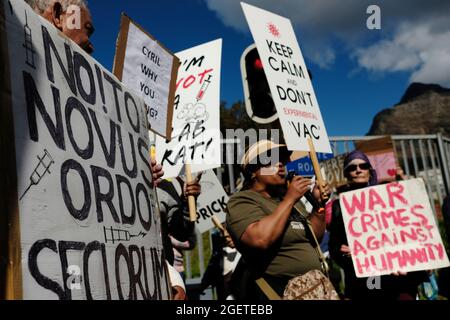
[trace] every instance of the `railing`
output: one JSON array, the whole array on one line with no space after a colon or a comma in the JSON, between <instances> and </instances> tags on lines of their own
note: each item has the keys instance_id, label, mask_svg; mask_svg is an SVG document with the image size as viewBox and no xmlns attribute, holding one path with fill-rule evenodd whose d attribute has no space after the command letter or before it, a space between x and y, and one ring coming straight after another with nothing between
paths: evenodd
<instances>
[{"instance_id":1,"label":"railing","mask_svg":"<svg viewBox=\"0 0 450 320\"><path fill-rule=\"evenodd\" d=\"M436 135L399 135L391 136L393 141L398 161L403 168L407 176L412 177L422 177L425 182L428 194L432 203L432 209L437 217L440 213L440 208L446 195L450 194L450 176L449 172L450 164L450 138L443 137L440 133ZM204 256L205 247L210 245L210 232L206 235L197 234L198 244L193 252L186 252L186 272L188 283L199 283L202 275L205 271L209 257ZM215 170L219 179L223 184L226 190L231 194L235 192L237 179L242 178L239 174L238 165L230 163L232 161L227 161L228 163ZM333 152L335 156L344 153L354 150L356 141L367 140L378 138L374 136L350 136L346 137L330 137ZM236 141L224 141L224 151L228 160L233 156L229 150L234 150ZM193 265L193 256L197 262Z\"/></svg>"}]
</instances>

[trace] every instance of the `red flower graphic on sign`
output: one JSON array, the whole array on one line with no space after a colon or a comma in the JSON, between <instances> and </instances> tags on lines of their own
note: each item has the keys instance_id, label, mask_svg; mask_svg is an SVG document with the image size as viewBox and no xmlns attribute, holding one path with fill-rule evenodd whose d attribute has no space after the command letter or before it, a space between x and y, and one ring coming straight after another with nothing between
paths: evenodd
<instances>
[{"instance_id":1,"label":"red flower graphic on sign","mask_svg":"<svg viewBox=\"0 0 450 320\"><path fill-rule=\"evenodd\" d=\"M275 24L271 23L268 23L268 27L269 31L272 35L276 37L280 37L280 33L278 29Z\"/></svg>"}]
</instances>

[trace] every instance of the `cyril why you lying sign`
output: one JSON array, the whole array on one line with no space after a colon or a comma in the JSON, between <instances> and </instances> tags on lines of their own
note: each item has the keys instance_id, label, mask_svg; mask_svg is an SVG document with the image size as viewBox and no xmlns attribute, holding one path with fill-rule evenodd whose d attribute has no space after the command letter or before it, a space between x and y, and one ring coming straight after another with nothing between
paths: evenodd
<instances>
[{"instance_id":1,"label":"cyril why you lying sign","mask_svg":"<svg viewBox=\"0 0 450 320\"><path fill-rule=\"evenodd\" d=\"M340 196L340 202L348 240L357 277L368 277L385 275L400 271L407 272L444 268L449 266L449 261L437 226L431 208L424 183L422 179L416 179L377 186L345 193Z\"/></svg>"},{"instance_id":2,"label":"cyril why you lying sign","mask_svg":"<svg viewBox=\"0 0 450 320\"><path fill-rule=\"evenodd\" d=\"M5 174L16 180L16 197L18 204L13 213L20 223L13 247L20 249L19 259L11 261L21 270L13 284L9 284L16 293L15 297L27 299L60 299L64 300L105 299L165 299L169 297L168 279L160 236L160 222L153 191L149 152L148 130L145 103L120 83L114 76L69 39L63 38L53 26L39 16L23 1L3 1L1 5L2 64L9 64L9 81L1 89L1 117L11 117L14 126L9 135L10 149L1 152L15 155L15 162L10 163L11 170Z\"/></svg>"}]
</instances>

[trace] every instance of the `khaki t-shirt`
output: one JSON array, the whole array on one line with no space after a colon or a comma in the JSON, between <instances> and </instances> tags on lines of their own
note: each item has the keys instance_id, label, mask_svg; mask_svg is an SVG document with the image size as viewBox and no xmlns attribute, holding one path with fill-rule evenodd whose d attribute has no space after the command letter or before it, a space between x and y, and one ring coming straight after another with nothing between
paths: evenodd
<instances>
[{"instance_id":1,"label":"khaki t-shirt","mask_svg":"<svg viewBox=\"0 0 450 320\"><path fill-rule=\"evenodd\" d=\"M253 270L273 276L278 277L287 277L291 278L304 274L313 269L321 270L320 260L317 253L314 248L315 244L307 225L304 223L295 221L303 219L292 219L292 215L297 214L299 210L306 217L306 210L303 203L299 202L295 205L298 211L294 209L288 222L284 233L277 242L272 245L268 250L260 250L253 248L247 246L240 241L241 237L249 225L256 222L269 215L274 211L281 202L278 200L265 198L262 194L249 190L236 193L231 197L228 203L227 225L231 235L238 249L243 255L245 260Z\"/></svg>"}]
</instances>

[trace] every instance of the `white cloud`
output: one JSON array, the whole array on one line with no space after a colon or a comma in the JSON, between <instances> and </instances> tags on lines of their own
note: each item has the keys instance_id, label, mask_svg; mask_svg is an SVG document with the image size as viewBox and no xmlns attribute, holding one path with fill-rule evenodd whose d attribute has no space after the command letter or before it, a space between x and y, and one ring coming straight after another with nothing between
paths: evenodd
<instances>
[{"instance_id":1,"label":"white cloud","mask_svg":"<svg viewBox=\"0 0 450 320\"><path fill-rule=\"evenodd\" d=\"M414 72L410 78L412 82L435 83L441 84L443 86L450 87L450 47L445 50L432 50L421 55L424 62L421 66L421 68ZM450 37L450 34L447 36Z\"/></svg>"},{"instance_id":2,"label":"white cloud","mask_svg":"<svg viewBox=\"0 0 450 320\"><path fill-rule=\"evenodd\" d=\"M337 51L341 50L354 58L359 67L371 72L382 73L403 71L411 73L411 81L431 82L446 85L450 85L450 33L450 1L432 0L425 1L421 0L396 1L388 0L354 0L247 0L246 2L287 17L292 21L306 57L323 68L329 68L335 62ZM210 10L215 12L224 24L241 32L249 32L240 4L240 0L204 0ZM366 28L367 7L372 4L377 4L381 9L382 31L371 31Z\"/></svg>"},{"instance_id":3,"label":"white cloud","mask_svg":"<svg viewBox=\"0 0 450 320\"><path fill-rule=\"evenodd\" d=\"M429 22L423 22L419 24L405 24L399 27L392 39L383 40L368 47L356 49L355 56L359 65L367 70L375 72L386 72L407 71L412 72L410 79L413 82L436 83L446 86L450 86L450 25L447 29L441 27L437 28L436 25L440 25L440 21L437 20Z\"/></svg>"},{"instance_id":4,"label":"white cloud","mask_svg":"<svg viewBox=\"0 0 450 320\"><path fill-rule=\"evenodd\" d=\"M329 41L333 34L328 31L334 29L334 34L340 37L344 36L350 39L357 35L357 29L365 28L365 11L368 5L364 6L364 0L345 0L337 1L317 0L313 1L307 0L246 0L246 2L284 16L289 17L291 21L296 29L297 36L302 39L302 45L307 57L320 66L324 68L330 67L335 62L335 53ZM233 28L241 32L248 33L249 29L240 5L241 0L204 0L210 10L215 12L225 25ZM351 4L354 8L357 7L356 14L351 11L345 10L346 3ZM335 25L339 25L338 29Z\"/></svg>"}]
</instances>

